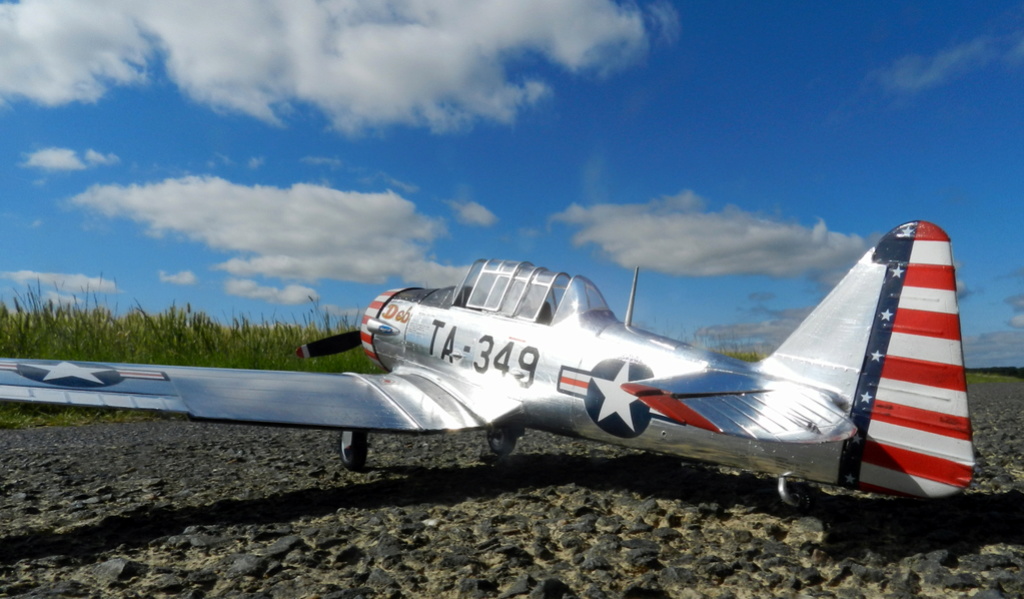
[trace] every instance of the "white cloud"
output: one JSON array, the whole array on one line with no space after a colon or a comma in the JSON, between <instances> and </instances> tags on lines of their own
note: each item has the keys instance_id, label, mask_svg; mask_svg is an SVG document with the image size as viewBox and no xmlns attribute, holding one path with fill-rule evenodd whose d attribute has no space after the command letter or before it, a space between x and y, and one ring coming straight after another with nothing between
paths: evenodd
<instances>
[{"instance_id":1,"label":"white cloud","mask_svg":"<svg viewBox=\"0 0 1024 599\"><path fill-rule=\"evenodd\" d=\"M472 226L489 227L495 224L498 220L497 216L492 213L489 209L474 201L462 201L453 200L446 202L452 209L455 213L456 219L460 223Z\"/></svg>"},{"instance_id":2,"label":"white cloud","mask_svg":"<svg viewBox=\"0 0 1024 599\"><path fill-rule=\"evenodd\" d=\"M970 368L974 368L998 366L1021 366L1024 362L1024 330L991 332L963 338L965 365Z\"/></svg>"},{"instance_id":3,"label":"white cloud","mask_svg":"<svg viewBox=\"0 0 1024 599\"><path fill-rule=\"evenodd\" d=\"M338 318L345 322L353 324L359 322L363 314L363 308L357 307L352 307L346 308L333 304L320 304L318 309L334 318Z\"/></svg>"},{"instance_id":4,"label":"white cloud","mask_svg":"<svg viewBox=\"0 0 1024 599\"><path fill-rule=\"evenodd\" d=\"M369 187L379 187L383 186L388 189L396 189L401 192L411 194L419 191L419 186L402 181L382 171L373 172L364 167L346 164L343 160L335 157L313 156L306 156L299 160L303 163L314 166L325 167L333 171L343 169L348 172L358 176L358 181L362 184Z\"/></svg>"},{"instance_id":5,"label":"white cloud","mask_svg":"<svg viewBox=\"0 0 1024 599\"><path fill-rule=\"evenodd\" d=\"M730 351L751 352L767 355L774 351L799 325L811 312L815 306L809 307L765 312L770 317L763 321L701 327L694 334L694 343L715 351Z\"/></svg>"},{"instance_id":6,"label":"white cloud","mask_svg":"<svg viewBox=\"0 0 1024 599\"><path fill-rule=\"evenodd\" d=\"M1019 63L1020 61L1024 61L1024 37L1019 37L1017 42L1006 55L1007 61L1011 63Z\"/></svg>"},{"instance_id":7,"label":"white cloud","mask_svg":"<svg viewBox=\"0 0 1024 599\"><path fill-rule=\"evenodd\" d=\"M325 113L337 129L348 132L399 123L441 131L462 127L478 119L511 122L519 111L551 93L548 83L526 72L534 56L566 71L604 74L640 61L647 52L651 39L671 40L678 36L677 15L666 2L652 4L645 13L633 3L618 4L610 0L522 0L514 2L478 2L474 0L316 2L312 0L224 1L212 3L201 0L117 2L113 0L91 2L27 0L19 4L0 5L0 101L21 98L51 106L74 101L94 102L112 86L144 84L153 72L163 71L187 96L216 108L241 112L276 124L296 105L311 105Z\"/></svg>"},{"instance_id":8,"label":"white cloud","mask_svg":"<svg viewBox=\"0 0 1024 599\"><path fill-rule=\"evenodd\" d=\"M27 168L36 168L51 171L62 171L83 170L93 166L111 165L116 164L120 161L119 157L112 153L104 155L92 149L87 150L82 158L75 150L64 148L50 147L33 152L25 156L25 160L20 166Z\"/></svg>"},{"instance_id":9,"label":"white cloud","mask_svg":"<svg viewBox=\"0 0 1024 599\"><path fill-rule=\"evenodd\" d=\"M317 156L307 156L299 160L303 163L315 166L325 166L333 170L335 170L343 167L345 163L340 158Z\"/></svg>"},{"instance_id":10,"label":"white cloud","mask_svg":"<svg viewBox=\"0 0 1024 599\"><path fill-rule=\"evenodd\" d=\"M601 204L585 207L575 204L551 218L580 228L573 238L575 246L594 244L615 263L628 268L638 267L674 275L704 276L756 274L778 277L821 276L829 270L849 268L867 249L867 242L861 237L830 232L821 220L812 228L771 219L730 206L719 212L705 212L703 200L691 191L685 191L675 196L667 196L642 204Z\"/></svg>"},{"instance_id":11,"label":"white cloud","mask_svg":"<svg viewBox=\"0 0 1024 599\"><path fill-rule=\"evenodd\" d=\"M1009 322L1010 326L1016 328L1024 328L1024 293L1006 298L1005 302L1010 305L1016 314L1013 316Z\"/></svg>"},{"instance_id":12,"label":"white cloud","mask_svg":"<svg viewBox=\"0 0 1024 599\"><path fill-rule=\"evenodd\" d=\"M982 35L972 40L955 45L929 55L914 54L901 57L885 68L879 69L870 74L869 78L881 85L886 90L895 94L911 94L948 84L963 76L999 61L1010 67L1016 66L1024 55L1024 39L1019 35L1001 37Z\"/></svg>"},{"instance_id":13,"label":"white cloud","mask_svg":"<svg viewBox=\"0 0 1024 599\"><path fill-rule=\"evenodd\" d=\"M109 2L83 2L76 0L27 0L20 3L0 3L0 53L4 58L0 63L0 101L23 98L48 106L54 106L74 101L93 102L99 99L110 85L128 85L146 80L146 63L154 49L133 15Z\"/></svg>"},{"instance_id":14,"label":"white cloud","mask_svg":"<svg viewBox=\"0 0 1024 599\"><path fill-rule=\"evenodd\" d=\"M0 278L11 280L21 285L31 286L40 285L43 289L52 288L65 293L119 293L115 282L101 277L92 277L82 274L48 273L25 270L8 272L0 272Z\"/></svg>"},{"instance_id":15,"label":"white cloud","mask_svg":"<svg viewBox=\"0 0 1024 599\"><path fill-rule=\"evenodd\" d=\"M224 284L225 292L232 295L254 299L258 299L272 303L286 305L296 305L318 300L319 296L314 289L298 285L289 285L283 288L263 286L252 280L244 279L230 279Z\"/></svg>"},{"instance_id":16,"label":"white cloud","mask_svg":"<svg viewBox=\"0 0 1024 599\"><path fill-rule=\"evenodd\" d=\"M419 191L419 186L399 180L383 172L378 172L360 177L360 182L368 186L378 186L382 185L389 189L396 189L403 193L412 194Z\"/></svg>"},{"instance_id":17,"label":"white cloud","mask_svg":"<svg viewBox=\"0 0 1024 599\"><path fill-rule=\"evenodd\" d=\"M83 161L80 159L75 151L70 149L53 147L40 150L27 155L25 160L20 166L27 168L37 168L52 171L60 171L83 170L87 168Z\"/></svg>"},{"instance_id":18,"label":"white cloud","mask_svg":"<svg viewBox=\"0 0 1024 599\"><path fill-rule=\"evenodd\" d=\"M112 153L104 155L92 149L88 149L85 154L85 161L92 165L113 165L119 163L120 161L119 157Z\"/></svg>"},{"instance_id":19,"label":"white cloud","mask_svg":"<svg viewBox=\"0 0 1024 599\"><path fill-rule=\"evenodd\" d=\"M44 302L51 302L55 304L67 306L75 306L83 303L84 299L76 295L70 294L64 294L52 291L47 291L42 298Z\"/></svg>"},{"instance_id":20,"label":"white cloud","mask_svg":"<svg viewBox=\"0 0 1024 599\"><path fill-rule=\"evenodd\" d=\"M161 282L186 286L198 284L198 279L192 271L188 270L181 271L173 274L161 270L159 273L159 279Z\"/></svg>"},{"instance_id":21,"label":"white cloud","mask_svg":"<svg viewBox=\"0 0 1024 599\"><path fill-rule=\"evenodd\" d=\"M312 281L325 278L380 284L393 275L414 284L457 282L462 269L439 265L428 260L425 253L431 242L445 231L442 223L418 213L414 204L392 192L376 193L345 192L318 185L296 184L289 188L238 185L216 177L186 177L145 185L98 185L71 199L73 205L90 208L105 216L127 218L145 225L148 235L178 234L214 249L239 254L217 266L237 277L265 276Z\"/></svg>"}]
</instances>

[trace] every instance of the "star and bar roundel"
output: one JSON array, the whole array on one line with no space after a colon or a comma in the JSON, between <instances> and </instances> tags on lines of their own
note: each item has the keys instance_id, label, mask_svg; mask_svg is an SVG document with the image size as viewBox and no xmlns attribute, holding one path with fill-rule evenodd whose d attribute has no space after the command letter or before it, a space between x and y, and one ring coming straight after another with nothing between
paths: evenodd
<instances>
[{"instance_id":1,"label":"star and bar roundel","mask_svg":"<svg viewBox=\"0 0 1024 599\"><path fill-rule=\"evenodd\" d=\"M620 438L633 438L642 434L648 427L652 419L650 407L636 397L620 388L623 383L654 377L652 370L642 363L620 359L607 359L600 362L590 371L565 366L561 369L558 386L560 392L584 399L585 409L592 421L605 432Z\"/></svg>"},{"instance_id":2,"label":"star and bar roundel","mask_svg":"<svg viewBox=\"0 0 1024 599\"><path fill-rule=\"evenodd\" d=\"M92 388L108 387L119 384L127 379L161 381L169 380L165 372L155 370L116 368L100 364L62 361L58 362L27 361L23 362L0 362L0 371L10 371L34 382L63 387Z\"/></svg>"}]
</instances>

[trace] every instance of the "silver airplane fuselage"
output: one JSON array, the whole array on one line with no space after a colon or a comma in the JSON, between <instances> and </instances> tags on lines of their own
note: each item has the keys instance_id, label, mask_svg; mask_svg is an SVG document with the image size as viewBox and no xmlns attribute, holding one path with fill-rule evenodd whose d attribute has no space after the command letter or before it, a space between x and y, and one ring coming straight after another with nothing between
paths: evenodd
<instances>
[{"instance_id":1,"label":"silver airplane fuselage","mask_svg":"<svg viewBox=\"0 0 1024 599\"><path fill-rule=\"evenodd\" d=\"M631 381L681 375L720 375L722 379L758 380L760 388L780 385L748 363L622 324L601 301L583 311L567 310L569 314L552 323L520 319L454 305L431 296L453 294L446 290L405 290L395 293L381 307L367 310L372 356L387 370L424 377L456 396L471 398L480 411L490 404L502 412L509 401L520 406L503 421L507 424L779 475L786 473L809 480L835 484L840 443L808 444L763 441L713 432L664 417L621 387ZM821 409L841 414L831 395L823 390L786 382L787 392L802 400L821 404ZM765 415L750 414L752 420ZM379 333L382 323L387 334Z\"/></svg>"}]
</instances>

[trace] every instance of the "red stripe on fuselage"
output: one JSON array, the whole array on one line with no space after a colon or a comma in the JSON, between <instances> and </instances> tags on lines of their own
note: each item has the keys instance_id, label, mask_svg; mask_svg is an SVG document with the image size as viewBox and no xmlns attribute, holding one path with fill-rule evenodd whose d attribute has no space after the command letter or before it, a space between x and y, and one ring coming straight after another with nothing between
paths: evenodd
<instances>
[{"instance_id":1,"label":"red stripe on fuselage","mask_svg":"<svg viewBox=\"0 0 1024 599\"><path fill-rule=\"evenodd\" d=\"M689 425L716 433L721 433L722 429L688 406L683 402L669 395L659 394L643 394L638 396L641 401L653 409L682 424Z\"/></svg>"}]
</instances>

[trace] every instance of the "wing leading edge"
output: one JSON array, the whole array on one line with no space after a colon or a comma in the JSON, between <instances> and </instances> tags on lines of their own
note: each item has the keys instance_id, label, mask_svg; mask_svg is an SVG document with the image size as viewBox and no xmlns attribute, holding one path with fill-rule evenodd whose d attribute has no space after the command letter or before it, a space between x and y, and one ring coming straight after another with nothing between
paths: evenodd
<instances>
[{"instance_id":1,"label":"wing leading edge","mask_svg":"<svg viewBox=\"0 0 1024 599\"><path fill-rule=\"evenodd\" d=\"M411 373L377 375L306 373L205 368L0 359L0 400L36 403L159 411L185 414L194 419L290 426L423 433L483 428L488 422L467 408L459 398L426 379Z\"/></svg>"}]
</instances>

